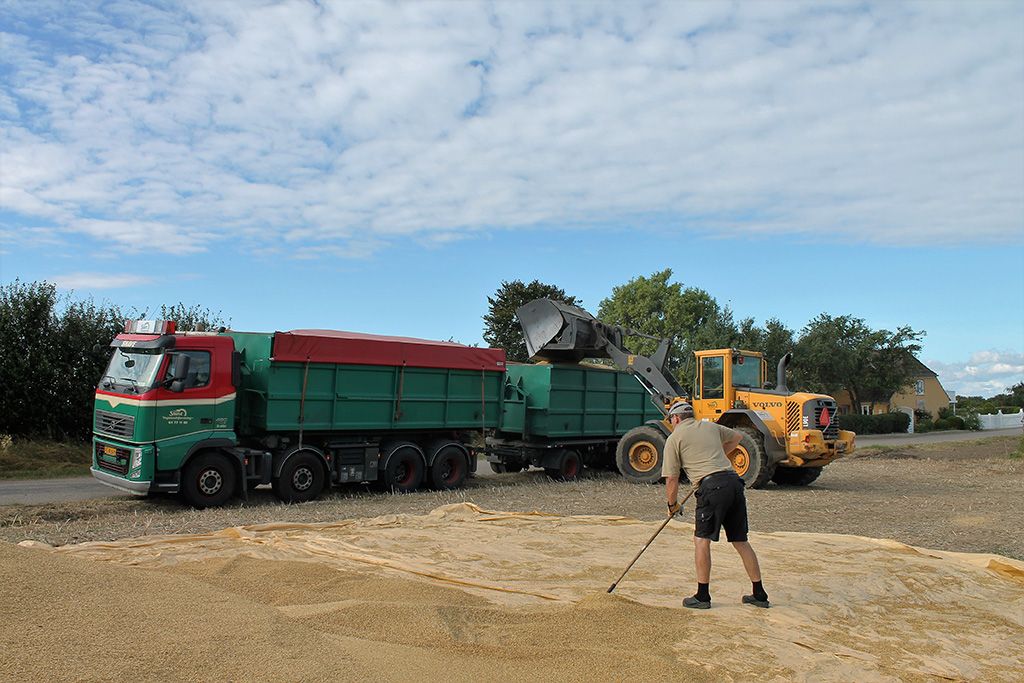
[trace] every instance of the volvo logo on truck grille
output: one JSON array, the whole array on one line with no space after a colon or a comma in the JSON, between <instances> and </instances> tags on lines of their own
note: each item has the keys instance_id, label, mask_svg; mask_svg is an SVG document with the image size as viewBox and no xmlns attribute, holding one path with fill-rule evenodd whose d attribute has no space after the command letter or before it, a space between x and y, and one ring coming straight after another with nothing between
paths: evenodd
<instances>
[{"instance_id":1,"label":"volvo logo on truck grille","mask_svg":"<svg viewBox=\"0 0 1024 683\"><path fill-rule=\"evenodd\" d=\"M96 431L105 434L130 438L133 436L135 419L134 416L121 414L107 411L95 410L95 427Z\"/></svg>"}]
</instances>

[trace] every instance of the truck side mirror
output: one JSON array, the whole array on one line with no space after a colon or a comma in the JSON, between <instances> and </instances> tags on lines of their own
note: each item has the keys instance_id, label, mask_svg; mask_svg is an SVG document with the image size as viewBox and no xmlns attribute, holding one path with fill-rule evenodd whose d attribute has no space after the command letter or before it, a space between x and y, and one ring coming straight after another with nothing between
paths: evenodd
<instances>
[{"instance_id":1,"label":"truck side mirror","mask_svg":"<svg viewBox=\"0 0 1024 683\"><path fill-rule=\"evenodd\" d=\"M176 362L176 370L173 379L178 380L183 380L187 377L190 367L191 357L185 354L177 355Z\"/></svg>"},{"instance_id":2,"label":"truck side mirror","mask_svg":"<svg viewBox=\"0 0 1024 683\"><path fill-rule=\"evenodd\" d=\"M185 387L185 382L190 366L191 359L188 355L182 354L177 354L174 359L174 364L175 370L174 374L165 384L171 392L179 393L183 391Z\"/></svg>"}]
</instances>

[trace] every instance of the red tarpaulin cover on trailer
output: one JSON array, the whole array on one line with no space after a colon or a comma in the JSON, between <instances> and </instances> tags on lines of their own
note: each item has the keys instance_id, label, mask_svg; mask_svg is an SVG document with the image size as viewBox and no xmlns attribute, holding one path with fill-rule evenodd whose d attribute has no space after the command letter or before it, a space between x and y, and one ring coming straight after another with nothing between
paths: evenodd
<instances>
[{"instance_id":1,"label":"red tarpaulin cover on trailer","mask_svg":"<svg viewBox=\"0 0 1024 683\"><path fill-rule=\"evenodd\" d=\"M454 343L402 337L393 337L332 330L295 330L275 333L272 353L274 361L351 364L401 366L497 371L505 371L505 350L471 347Z\"/></svg>"}]
</instances>

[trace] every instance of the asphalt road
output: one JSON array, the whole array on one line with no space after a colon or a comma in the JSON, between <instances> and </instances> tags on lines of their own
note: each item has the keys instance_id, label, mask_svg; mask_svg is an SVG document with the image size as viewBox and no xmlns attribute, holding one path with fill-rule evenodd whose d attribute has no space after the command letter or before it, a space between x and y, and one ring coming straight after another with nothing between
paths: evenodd
<instances>
[{"instance_id":1,"label":"asphalt road","mask_svg":"<svg viewBox=\"0 0 1024 683\"><path fill-rule=\"evenodd\" d=\"M102 484L90 476L50 479L0 481L0 505L21 504L40 504L114 497L130 497L130 494L123 493ZM928 443L969 441L996 436L1022 435L1022 430L1014 428L979 432L957 431L934 432L923 434L874 435L857 437L857 447L914 445ZM493 476L487 462L481 459L477 471L478 476Z\"/></svg>"},{"instance_id":2,"label":"asphalt road","mask_svg":"<svg viewBox=\"0 0 1024 683\"><path fill-rule=\"evenodd\" d=\"M898 434L857 436L856 447L861 448L869 446L904 446L934 443L965 441L970 441L999 436L1024 435L1024 430L1017 428L993 430L975 432L954 430L950 431L931 432L920 434Z\"/></svg>"},{"instance_id":3,"label":"asphalt road","mask_svg":"<svg viewBox=\"0 0 1024 683\"><path fill-rule=\"evenodd\" d=\"M24 480L8 480L0 481L0 505L17 504L37 504L85 500L110 497L130 497L130 494L122 493L100 483L91 476L48 479Z\"/></svg>"},{"instance_id":4,"label":"asphalt road","mask_svg":"<svg viewBox=\"0 0 1024 683\"><path fill-rule=\"evenodd\" d=\"M131 498L132 494L124 493L100 483L91 476L47 479L23 480L0 480L0 505L23 504L31 505L96 499L112 497L122 497ZM486 460L481 458L478 463L477 477L488 477L495 476Z\"/></svg>"}]
</instances>

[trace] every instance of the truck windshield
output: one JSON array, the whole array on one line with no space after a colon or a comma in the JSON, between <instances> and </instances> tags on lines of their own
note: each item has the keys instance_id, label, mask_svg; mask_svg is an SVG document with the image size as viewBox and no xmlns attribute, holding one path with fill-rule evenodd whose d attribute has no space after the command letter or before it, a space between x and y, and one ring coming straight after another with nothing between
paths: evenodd
<instances>
[{"instance_id":1,"label":"truck windshield","mask_svg":"<svg viewBox=\"0 0 1024 683\"><path fill-rule=\"evenodd\" d=\"M732 384L736 387L744 387L761 388L761 363L759 358L755 356L738 355L733 357L732 366Z\"/></svg>"},{"instance_id":2,"label":"truck windshield","mask_svg":"<svg viewBox=\"0 0 1024 683\"><path fill-rule=\"evenodd\" d=\"M128 350L117 348L114 352L103 377L100 381L100 387L107 389L120 389L133 393L140 393L153 387L155 376L163 358L163 351L159 349L151 350Z\"/></svg>"}]
</instances>

